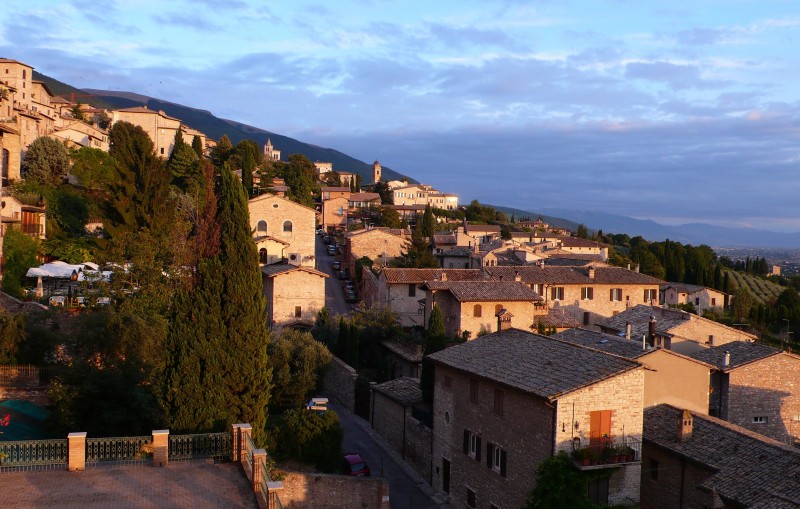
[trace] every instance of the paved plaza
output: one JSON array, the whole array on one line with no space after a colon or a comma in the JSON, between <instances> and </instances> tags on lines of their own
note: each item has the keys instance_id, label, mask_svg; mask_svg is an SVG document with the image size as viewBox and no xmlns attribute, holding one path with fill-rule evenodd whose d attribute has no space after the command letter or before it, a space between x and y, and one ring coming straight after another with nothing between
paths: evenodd
<instances>
[{"instance_id":1,"label":"paved plaza","mask_svg":"<svg viewBox=\"0 0 800 509\"><path fill-rule=\"evenodd\" d=\"M257 509L258 505L240 465L234 463L186 462L177 463L161 468L144 465L134 465L111 467L90 467L82 472L70 472L63 470L16 472L0 472L0 506L19 509L46 508L73 509L90 509L111 508L115 509L210 508Z\"/></svg>"}]
</instances>

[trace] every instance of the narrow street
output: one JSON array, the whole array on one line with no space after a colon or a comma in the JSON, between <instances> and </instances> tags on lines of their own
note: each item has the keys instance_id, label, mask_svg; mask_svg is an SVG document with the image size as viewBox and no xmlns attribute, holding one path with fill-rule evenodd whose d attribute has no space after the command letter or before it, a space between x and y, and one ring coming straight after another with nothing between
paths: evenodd
<instances>
[{"instance_id":1,"label":"narrow street","mask_svg":"<svg viewBox=\"0 0 800 509\"><path fill-rule=\"evenodd\" d=\"M332 264L337 258L326 254L326 246L321 236L316 235L315 248L315 252L317 263L317 269L331 276L325 280L325 304L332 316L342 314L349 314L352 310L351 305L346 302L343 290L338 278L338 273L333 269ZM340 254L338 259L342 259Z\"/></svg>"},{"instance_id":2,"label":"narrow street","mask_svg":"<svg viewBox=\"0 0 800 509\"><path fill-rule=\"evenodd\" d=\"M349 453L354 452L360 454L370 468L373 477L384 477L390 485L390 504L392 509L433 509L450 507L435 502L425 493L431 491L426 483L417 475L410 475L383 447L388 447L381 439L374 434L368 423L359 417L349 412L337 403L331 402L329 406L339 415L341 424L344 431L344 437L342 446L343 452Z\"/></svg>"}]
</instances>

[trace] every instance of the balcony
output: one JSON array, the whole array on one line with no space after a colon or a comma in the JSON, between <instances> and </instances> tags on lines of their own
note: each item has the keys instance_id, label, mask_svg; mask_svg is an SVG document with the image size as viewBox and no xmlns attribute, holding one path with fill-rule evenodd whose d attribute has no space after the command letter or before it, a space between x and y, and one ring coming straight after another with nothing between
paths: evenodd
<instances>
[{"instance_id":1,"label":"balcony","mask_svg":"<svg viewBox=\"0 0 800 509\"><path fill-rule=\"evenodd\" d=\"M641 463L641 441L630 437L623 438L621 445L612 443L592 445L574 449L571 456L574 464L580 470L594 470L619 467L631 464L636 464Z\"/></svg>"}]
</instances>

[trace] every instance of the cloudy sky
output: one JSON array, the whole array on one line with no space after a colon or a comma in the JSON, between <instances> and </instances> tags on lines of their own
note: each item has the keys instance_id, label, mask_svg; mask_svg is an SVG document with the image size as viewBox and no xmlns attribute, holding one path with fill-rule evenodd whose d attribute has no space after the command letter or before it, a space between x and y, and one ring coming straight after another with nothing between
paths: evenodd
<instances>
[{"instance_id":1,"label":"cloudy sky","mask_svg":"<svg viewBox=\"0 0 800 509\"><path fill-rule=\"evenodd\" d=\"M213 114L342 151L365 161L374 160L468 200L532 209L548 207L612 212L672 224L699 222L800 232L800 6L796 0L561 0L446 0L426 1L340 0L322 3L221 0L5 0L0 18L0 56L22 60L46 74L79 87L127 90L210 110Z\"/></svg>"}]
</instances>

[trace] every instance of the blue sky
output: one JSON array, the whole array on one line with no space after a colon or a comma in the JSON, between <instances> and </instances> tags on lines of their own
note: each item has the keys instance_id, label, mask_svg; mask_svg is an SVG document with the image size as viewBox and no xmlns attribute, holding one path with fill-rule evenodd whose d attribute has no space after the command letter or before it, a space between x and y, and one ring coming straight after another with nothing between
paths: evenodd
<instances>
[{"instance_id":1,"label":"blue sky","mask_svg":"<svg viewBox=\"0 0 800 509\"><path fill-rule=\"evenodd\" d=\"M669 223L698 222L800 232L800 178L800 7L795 0L659 1L610 0L406 1L356 0L319 3L230 0L159 1L149 0L6 0L0 20L0 56L22 60L46 74L79 87L127 90L206 109L220 116L342 151L365 161L379 160L385 165L466 199L530 209L549 207L612 212Z\"/></svg>"}]
</instances>

